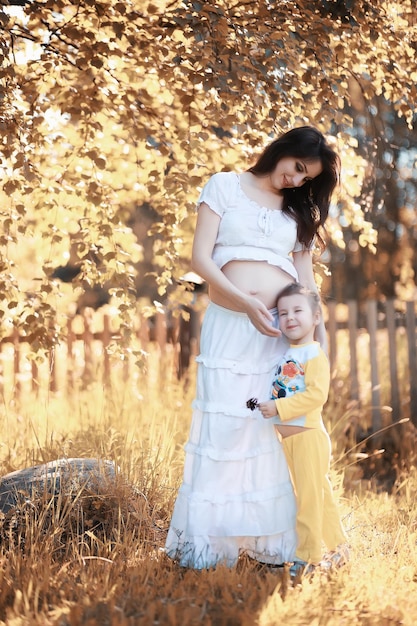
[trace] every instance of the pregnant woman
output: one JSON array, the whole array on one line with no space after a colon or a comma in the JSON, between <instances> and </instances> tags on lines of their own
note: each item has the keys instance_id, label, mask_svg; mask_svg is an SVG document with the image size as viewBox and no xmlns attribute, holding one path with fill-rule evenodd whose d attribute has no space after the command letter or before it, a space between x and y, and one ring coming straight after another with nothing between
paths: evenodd
<instances>
[{"instance_id":1,"label":"pregnant woman","mask_svg":"<svg viewBox=\"0 0 417 626\"><path fill-rule=\"evenodd\" d=\"M193 416L186 452L183 481L178 494L166 542L166 553L184 566L198 569L213 567L220 562L232 567L243 552L260 562L277 565L294 559L297 540L295 530L295 499L284 454L271 422L246 406L251 396L268 397L276 364L288 345L279 330L276 307L277 296L289 283L297 281L316 292L312 255L313 246L324 246L320 234L328 214L331 196L339 179L340 160L320 131L310 127L300 127L288 131L267 146L253 166L243 173L219 172L210 178L200 194L192 257L192 268L208 283L210 300L202 325ZM317 329L316 339L325 345L325 330L322 322Z\"/></svg>"}]
</instances>

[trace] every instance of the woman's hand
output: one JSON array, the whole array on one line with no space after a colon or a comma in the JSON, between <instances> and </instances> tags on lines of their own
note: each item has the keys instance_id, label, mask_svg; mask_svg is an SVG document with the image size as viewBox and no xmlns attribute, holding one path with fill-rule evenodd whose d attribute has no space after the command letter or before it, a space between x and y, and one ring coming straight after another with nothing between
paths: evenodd
<instances>
[{"instance_id":1,"label":"woman's hand","mask_svg":"<svg viewBox=\"0 0 417 626\"><path fill-rule=\"evenodd\" d=\"M263 303L255 297L249 297L245 303L245 310L250 320L257 330L263 334L268 336L275 337L281 336L281 331L273 326L273 316Z\"/></svg>"},{"instance_id":2,"label":"woman's hand","mask_svg":"<svg viewBox=\"0 0 417 626\"><path fill-rule=\"evenodd\" d=\"M263 417L267 419L272 418L278 415L276 404L274 400L270 400L265 402L259 402L258 407Z\"/></svg>"}]
</instances>

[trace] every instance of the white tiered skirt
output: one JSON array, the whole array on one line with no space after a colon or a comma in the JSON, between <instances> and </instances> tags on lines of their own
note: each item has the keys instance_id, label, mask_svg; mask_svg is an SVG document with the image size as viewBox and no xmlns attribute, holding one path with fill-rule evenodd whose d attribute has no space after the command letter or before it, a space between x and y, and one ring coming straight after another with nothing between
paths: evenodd
<instances>
[{"instance_id":1,"label":"white tiered skirt","mask_svg":"<svg viewBox=\"0 0 417 626\"><path fill-rule=\"evenodd\" d=\"M244 313L238 313L210 303L206 311L202 327L198 363L196 398L193 405L193 418L188 442L185 447L186 452L183 482L179 490L166 542L166 553L184 566L198 569L212 567L221 562L232 567L242 553L269 564L280 564L294 559L296 545L295 522L296 508L295 499L283 450L276 436L272 421L264 419L258 410L252 411L246 407L247 399L254 397L265 400L269 398L276 364L286 347L284 340L268 337L258 332Z\"/></svg>"}]
</instances>

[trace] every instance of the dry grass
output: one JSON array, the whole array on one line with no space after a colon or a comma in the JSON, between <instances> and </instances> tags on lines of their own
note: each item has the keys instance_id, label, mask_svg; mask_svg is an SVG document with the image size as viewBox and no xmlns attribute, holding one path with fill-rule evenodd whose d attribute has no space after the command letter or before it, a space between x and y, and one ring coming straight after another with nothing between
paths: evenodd
<instances>
[{"instance_id":1,"label":"dry grass","mask_svg":"<svg viewBox=\"0 0 417 626\"><path fill-rule=\"evenodd\" d=\"M157 359L150 363L150 372L125 384L118 378L110 391L96 386L62 395L42 394L37 398L27 393L19 403L5 397L0 415L3 436L0 451L1 474L62 457L95 457L111 459L120 467L120 476L100 494L85 491L74 496L40 499L5 516L0 522L0 623L9 626L132 626L205 624L214 626L333 625L414 625L417 612L417 514L416 509L417 475L410 462L390 494L376 489L373 482L364 478L359 462L351 455L343 455L342 432L352 410L343 396L330 400L328 416L336 444L333 476L352 548L351 562L336 573L317 575L294 586L285 570L262 568L243 558L236 568L200 572L181 569L161 552L182 470L182 448L189 426L194 385L178 384L168 367Z\"/></svg>"}]
</instances>

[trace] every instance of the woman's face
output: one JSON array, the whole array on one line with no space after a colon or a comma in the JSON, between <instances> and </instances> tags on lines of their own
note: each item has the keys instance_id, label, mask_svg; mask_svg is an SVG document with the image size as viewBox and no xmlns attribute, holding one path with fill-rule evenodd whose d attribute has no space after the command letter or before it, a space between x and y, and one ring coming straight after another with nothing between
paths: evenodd
<instances>
[{"instance_id":1,"label":"woman's face","mask_svg":"<svg viewBox=\"0 0 417 626\"><path fill-rule=\"evenodd\" d=\"M270 175L271 185L277 190L281 190L285 188L293 188L302 186L308 181L313 179L323 172L322 164L320 159L310 160L306 160L302 158L285 157L280 159Z\"/></svg>"}]
</instances>

